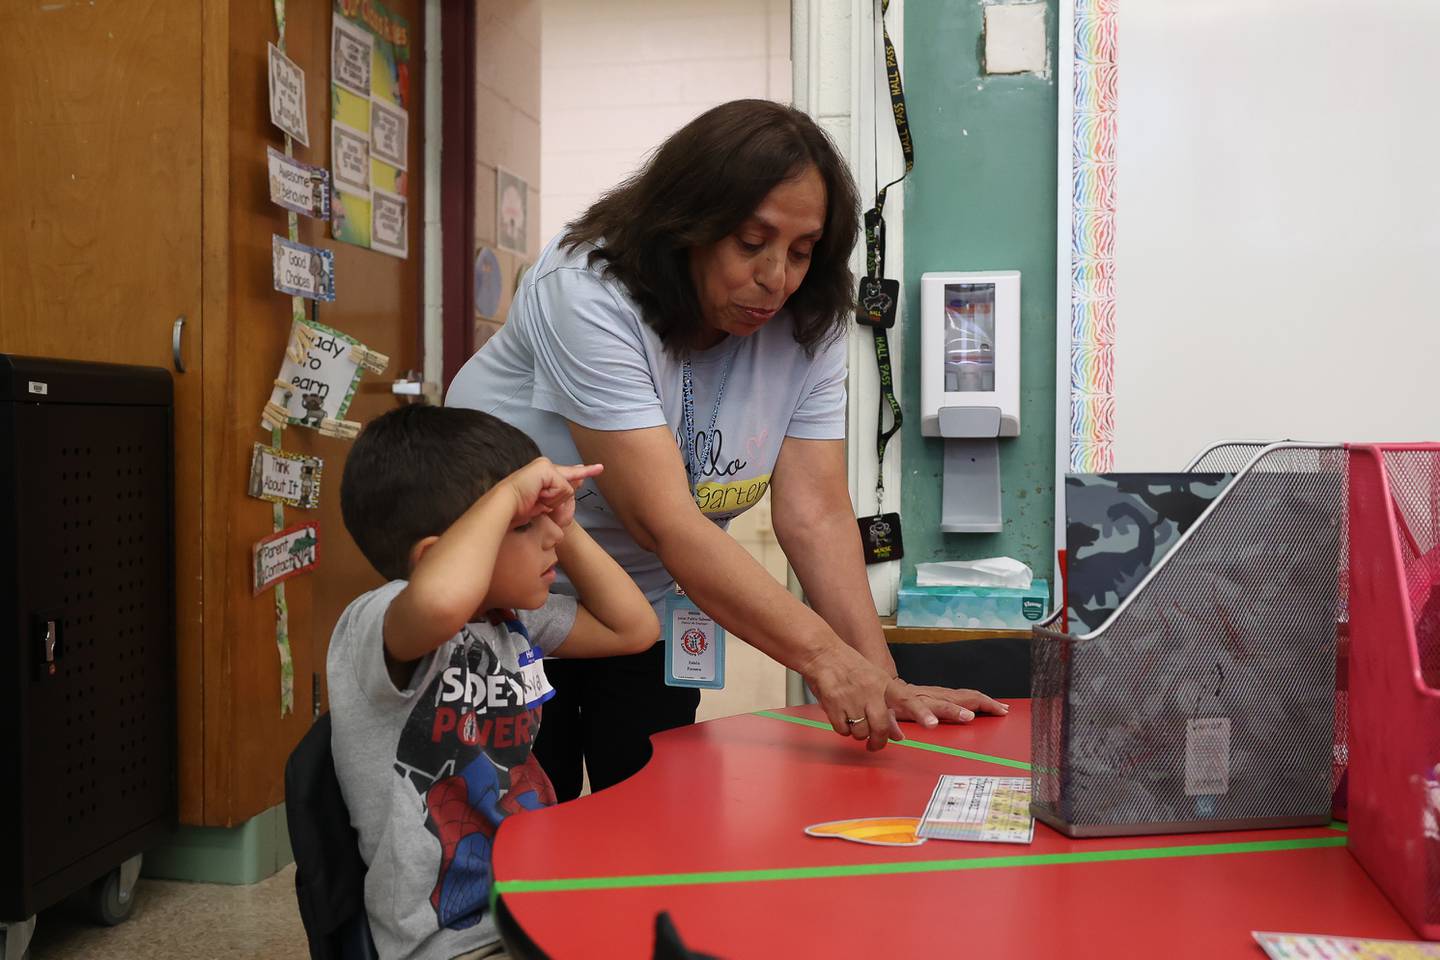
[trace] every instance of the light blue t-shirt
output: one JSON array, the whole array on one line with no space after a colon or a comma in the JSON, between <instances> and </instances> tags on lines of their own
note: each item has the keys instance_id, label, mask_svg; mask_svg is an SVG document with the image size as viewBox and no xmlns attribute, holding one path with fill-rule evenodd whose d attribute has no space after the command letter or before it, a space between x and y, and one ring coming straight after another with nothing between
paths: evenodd
<instances>
[{"instance_id":1,"label":"light blue t-shirt","mask_svg":"<svg viewBox=\"0 0 1440 960\"><path fill-rule=\"evenodd\" d=\"M621 282L603 275L603 263L588 265L589 244L572 251L561 248L557 239L548 244L517 290L506 324L460 370L446 395L446 405L478 409L511 423L533 438L545 456L561 465L580 462L566 421L594 430L615 431L665 426L675 435L683 456L682 359L667 351ZM843 335L816 348L813 358L794 340L792 316L785 309L747 338L730 336L713 348L691 354L697 446L702 452L722 374L730 367L709 456L701 462L696 499L705 515L723 525L759 501L767 489L783 438L843 440L846 408L846 344ZM654 604L660 601L674 582L657 556L634 542L592 481L577 493L576 519L627 571Z\"/></svg>"}]
</instances>

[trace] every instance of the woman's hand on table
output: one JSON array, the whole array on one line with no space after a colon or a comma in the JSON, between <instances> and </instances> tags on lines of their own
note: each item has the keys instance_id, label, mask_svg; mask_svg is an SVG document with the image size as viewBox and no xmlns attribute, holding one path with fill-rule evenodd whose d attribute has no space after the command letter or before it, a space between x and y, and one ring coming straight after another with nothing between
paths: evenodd
<instances>
[{"instance_id":1,"label":"woman's hand on table","mask_svg":"<svg viewBox=\"0 0 1440 960\"><path fill-rule=\"evenodd\" d=\"M835 641L800 671L826 714L835 732L865 742L870 751L880 750L891 740L903 740L895 715L886 700L891 677L847 645ZM906 704L907 709L925 713L925 707L918 700ZM939 722L932 715L929 726Z\"/></svg>"},{"instance_id":2,"label":"woman's hand on table","mask_svg":"<svg viewBox=\"0 0 1440 960\"><path fill-rule=\"evenodd\" d=\"M918 722L927 727L935 726L934 719L950 723L968 723L980 712L1004 717L1009 712L1009 705L995 700L977 690L913 685L895 677L887 687L887 701L898 719Z\"/></svg>"}]
</instances>

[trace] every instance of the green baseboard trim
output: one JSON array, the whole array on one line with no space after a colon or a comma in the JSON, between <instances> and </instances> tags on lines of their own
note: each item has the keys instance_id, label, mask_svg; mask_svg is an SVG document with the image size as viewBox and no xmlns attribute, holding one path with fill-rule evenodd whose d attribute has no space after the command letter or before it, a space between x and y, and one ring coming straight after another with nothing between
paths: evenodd
<instances>
[{"instance_id":1,"label":"green baseboard trim","mask_svg":"<svg viewBox=\"0 0 1440 960\"><path fill-rule=\"evenodd\" d=\"M285 808L283 802L234 828L179 826L145 851L142 875L150 878L239 885L252 884L271 876L294 861L286 823Z\"/></svg>"}]
</instances>

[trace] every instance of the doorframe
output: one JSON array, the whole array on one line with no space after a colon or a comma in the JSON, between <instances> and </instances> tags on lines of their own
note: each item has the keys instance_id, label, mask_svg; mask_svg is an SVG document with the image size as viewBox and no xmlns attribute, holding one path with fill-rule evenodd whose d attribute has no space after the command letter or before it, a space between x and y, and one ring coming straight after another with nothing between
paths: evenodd
<instances>
[{"instance_id":1,"label":"doorframe","mask_svg":"<svg viewBox=\"0 0 1440 960\"><path fill-rule=\"evenodd\" d=\"M881 64L884 60L881 30L877 29L881 7L880 0L792 0L792 73L795 105L810 115L828 132L845 154L865 207L872 205L878 182L890 182L904 169ZM870 333L852 324L849 348L847 431L847 470L852 504L858 516L874 513L877 459L873 440L881 401L878 370ZM904 189L891 190L886 203L887 240L886 276L904 280ZM900 580L900 561L866 566L873 602L881 615L893 614ZM903 435L896 433L887 447L884 468L885 494L879 512L899 511L901 500ZM907 295L903 281L897 311L900 321L888 333L892 364L893 390L903 397ZM903 72L904 0L891 0L888 22ZM858 242L850 264L858 277L864 270L864 244Z\"/></svg>"},{"instance_id":2,"label":"doorframe","mask_svg":"<svg viewBox=\"0 0 1440 960\"><path fill-rule=\"evenodd\" d=\"M473 2L446 2L440 4L441 35L452 40L441 61L441 97L440 206L441 332L441 386L444 390L474 351L474 296L471 263L475 242L475 56L476 16Z\"/></svg>"}]
</instances>

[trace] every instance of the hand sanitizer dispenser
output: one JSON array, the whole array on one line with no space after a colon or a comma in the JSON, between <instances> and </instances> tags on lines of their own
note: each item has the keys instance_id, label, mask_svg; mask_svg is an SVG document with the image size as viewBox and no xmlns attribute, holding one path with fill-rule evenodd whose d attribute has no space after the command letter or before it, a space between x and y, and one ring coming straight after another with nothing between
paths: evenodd
<instances>
[{"instance_id":1,"label":"hand sanitizer dispenser","mask_svg":"<svg viewBox=\"0 0 1440 960\"><path fill-rule=\"evenodd\" d=\"M944 437L945 443L941 529L946 532L1000 532L1002 526L997 438L1019 435L1019 330L1021 274L1016 270L960 273L925 273L921 279L921 367L922 435Z\"/></svg>"}]
</instances>

